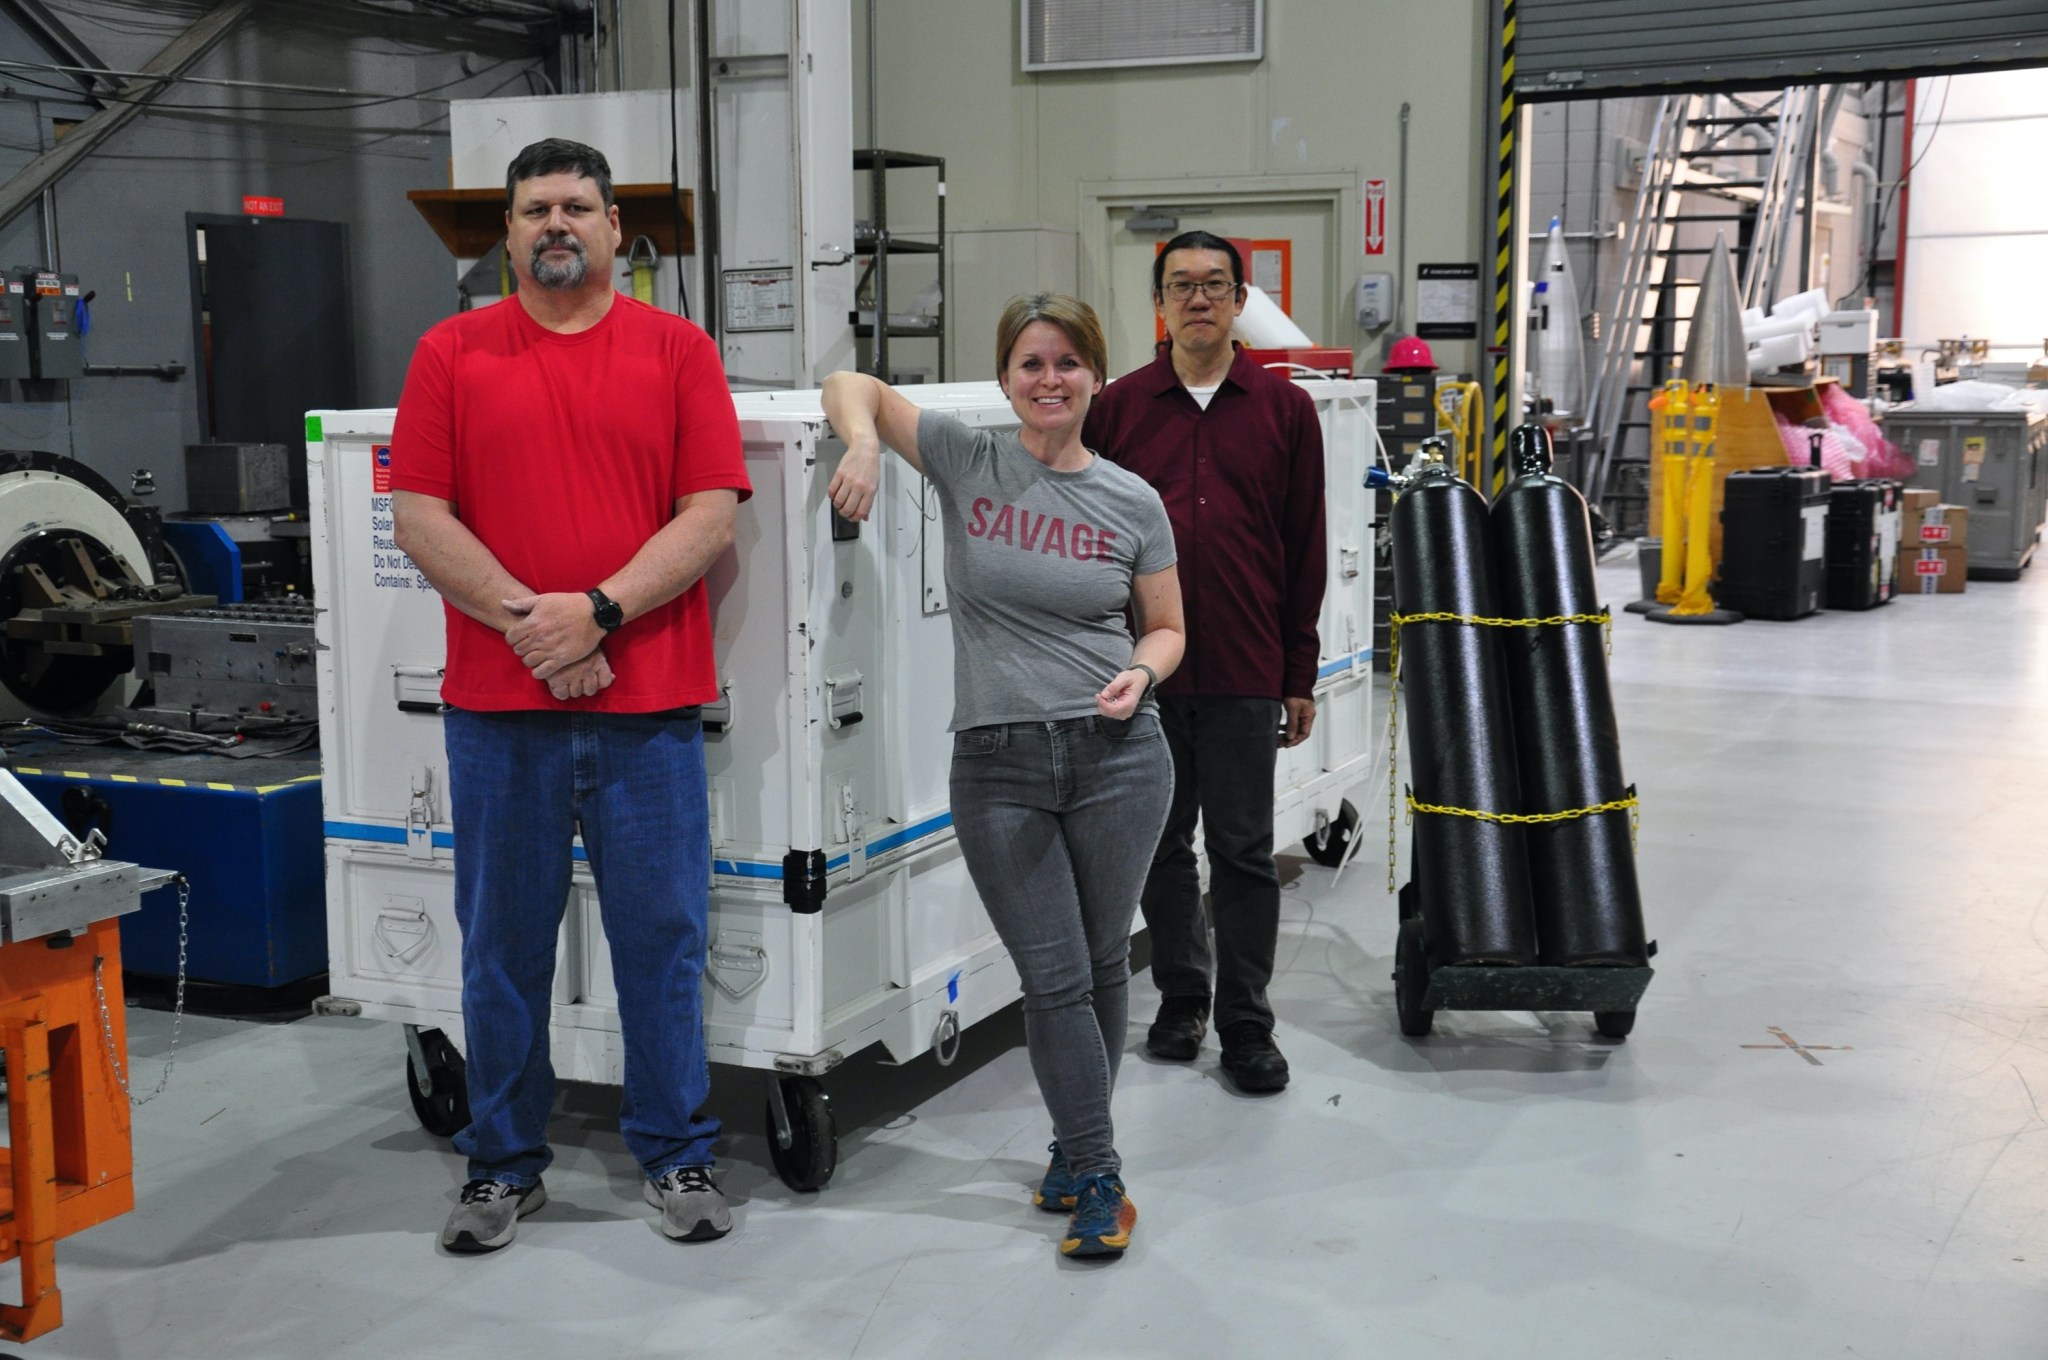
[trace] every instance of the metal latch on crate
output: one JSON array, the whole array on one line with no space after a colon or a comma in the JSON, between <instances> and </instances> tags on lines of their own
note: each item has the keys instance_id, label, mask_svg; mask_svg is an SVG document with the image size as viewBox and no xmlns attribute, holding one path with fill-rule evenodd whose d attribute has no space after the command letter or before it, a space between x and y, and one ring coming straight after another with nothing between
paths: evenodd
<instances>
[{"instance_id":1,"label":"metal latch on crate","mask_svg":"<svg viewBox=\"0 0 2048 1360\"><path fill-rule=\"evenodd\" d=\"M1339 554L1340 575L1348 579L1360 574L1361 553L1357 547L1340 547Z\"/></svg>"},{"instance_id":2,"label":"metal latch on crate","mask_svg":"<svg viewBox=\"0 0 2048 1360\"><path fill-rule=\"evenodd\" d=\"M707 734L720 734L729 730L733 720L733 703L729 685L721 685L720 697L716 700L702 705L699 710L701 730Z\"/></svg>"},{"instance_id":3,"label":"metal latch on crate","mask_svg":"<svg viewBox=\"0 0 2048 1360\"><path fill-rule=\"evenodd\" d=\"M828 673L824 680L827 703L827 718L829 727L835 730L855 725L862 721L862 676L859 670L849 668Z\"/></svg>"},{"instance_id":4,"label":"metal latch on crate","mask_svg":"<svg viewBox=\"0 0 2048 1360\"><path fill-rule=\"evenodd\" d=\"M759 988L767 979L769 968L769 958L759 935L746 932L720 931L715 937L709 951L708 970L716 986L734 1001L740 1000Z\"/></svg>"},{"instance_id":5,"label":"metal latch on crate","mask_svg":"<svg viewBox=\"0 0 2048 1360\"><path fill-rule=\"evenodd\" d=\"M435 818L432 789L433 775L431 767L414 767L410 779L410 793L405 822L405 844L408 857L417 860L429 860L433 858L432 829Z\"/></svg>"},{"instance_id":6,"label":"metal latch on crate","mask_svg":"<svg viewBox=\"0 0 2048 1360\"><path fill-rule=\"evenodd\" d=\"M440 693L444 672L444 668L402 664L393 666L396 707L403 712L440 714L446 710Z\"/></svg>"}]
</instances>

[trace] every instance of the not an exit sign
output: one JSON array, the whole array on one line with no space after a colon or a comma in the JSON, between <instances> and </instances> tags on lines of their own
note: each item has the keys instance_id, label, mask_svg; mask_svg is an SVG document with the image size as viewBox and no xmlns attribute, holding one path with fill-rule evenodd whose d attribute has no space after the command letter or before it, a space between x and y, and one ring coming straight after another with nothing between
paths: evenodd
<instances>
[{"instance_id":1,"label":"not an exit sign","mask_svg":"<svg viewBox=\"0 0 2048 1360\"><path fill-rule=\"evenodd\" d=\"M242 198L243 212L247 215L257 216L280 217L285 216L285 205L282 197L246 196Z\"/></svg>"}]
</instances>

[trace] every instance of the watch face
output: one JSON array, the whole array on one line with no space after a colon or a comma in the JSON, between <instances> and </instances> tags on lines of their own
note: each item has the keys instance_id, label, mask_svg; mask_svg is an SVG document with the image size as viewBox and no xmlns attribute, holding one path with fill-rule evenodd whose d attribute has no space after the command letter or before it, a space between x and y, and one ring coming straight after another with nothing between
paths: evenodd
<instances>
[{"instance_id":1,"label":"watch face","mask_svg":"<svg viewBox=\"0 0 2048 1360\"><path fill-rule=\"evenodd\" d=\"M608 631L618 628L623 622L623 611L622 606L599 593L593 590L590 594L592 600L595 620L600 627Z\"/></svg>"}]
</instances>

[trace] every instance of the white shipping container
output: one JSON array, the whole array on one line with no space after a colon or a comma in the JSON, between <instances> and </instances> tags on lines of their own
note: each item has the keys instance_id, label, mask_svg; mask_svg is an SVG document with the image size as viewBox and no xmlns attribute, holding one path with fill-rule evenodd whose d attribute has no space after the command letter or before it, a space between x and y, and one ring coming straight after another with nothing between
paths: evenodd
<instances>
[{"instance_id":1,"label":"white shipping container","mask_svg":"<svg viewBox=\"0 0 2048 1360\"><path fill-rule=\"evenodd\" d=\"M736 396L753 498L739 511L735 548L707 574L723 700L704 709L713 848L706 1026L712 1059L770 1072L769 1119L778 1172L801 1189L824 1183L834 1158L829 1107L817 1078L848 1055L879 1042L896 1062L955 1045L959 1033L1019 996L1016 973L982 910L953 839L947 798L953 670L941 536L927 484L899 459L887 458L874 514L859 526L836 519L823 495L842 449L812 392L751 392ZM392 411L312 412L309 423L328 881L331 995L324 1008L405 1022L415 1106L431 1129L458 1123L462 1029L452 850L439 695L445 628L440 599L393 542L387 468ZM1328 829L1319 858L1340 852L1357 823L1344 793L1369 778L1371 531L1363 478L1374 440L1373 384L1364 381L1307 382L1323 416L1329 462L1329 573L1316 736L1280 759L1276 844ZM552 1036L556 1070L568 1079L618 1082L622 1061L615 993L592 880L579 848L558 956ZM978 425L1013 427L1016 416L993 382L904 388L910 400Z\"/></svg>"}]
</instances>

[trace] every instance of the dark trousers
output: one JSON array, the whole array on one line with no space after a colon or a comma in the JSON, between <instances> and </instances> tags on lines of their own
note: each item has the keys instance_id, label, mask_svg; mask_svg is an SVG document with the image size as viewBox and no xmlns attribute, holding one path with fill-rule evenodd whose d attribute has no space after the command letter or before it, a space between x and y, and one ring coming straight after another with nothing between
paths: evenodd
<instances>
[{"instance_id":1,"label":"dark trousers","mask_svg":"<svg viewBox=\"0 0 2048 1360\"><path fill-rule=\"evenodd\" d=\"M1280 893L1273 852L1274 785L1282 704L1276 699L1159 696L1161 718L1174 766L1173 798L1140 903L1151 936L1153 977L1163 997L1212 997L1216 1030L1250 1020L1269 1030L1274 1017L1266 995L1275 961ZM1199 817L1210 870L1209 912L1204 912L1193 839ZM1208 929L1214 924L1213 966Z\"/></svg>"}]
</instances>

